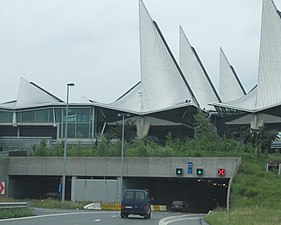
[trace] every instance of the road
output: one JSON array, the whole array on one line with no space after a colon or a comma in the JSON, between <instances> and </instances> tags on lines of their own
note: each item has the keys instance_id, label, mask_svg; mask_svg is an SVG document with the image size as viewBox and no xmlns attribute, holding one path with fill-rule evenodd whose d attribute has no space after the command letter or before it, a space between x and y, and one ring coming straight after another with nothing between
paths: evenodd
<instances>
[{"instance_id":1,"label":"road","mask_svg":"<svg viewBox=\"0 0 281 225\"><path fill-rule=\"evenodd\" d=\"M161 212L152 212L152 218L146 220L139 216L130 216L126 219L120 219L120 211L95 211L73 210L44 209L34 209L34 213L38 216L23 218L8 219L6 220L0 220L1 225L169 225L206 225L208 224L201 220L204 215L202 214L185 214L181 213Z\"/></svg>"}]
</instances>

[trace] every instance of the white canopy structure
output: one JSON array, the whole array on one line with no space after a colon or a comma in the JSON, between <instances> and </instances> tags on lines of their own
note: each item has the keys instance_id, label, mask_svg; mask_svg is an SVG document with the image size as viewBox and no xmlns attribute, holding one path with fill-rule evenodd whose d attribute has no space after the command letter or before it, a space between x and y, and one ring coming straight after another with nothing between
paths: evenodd
<instances>
[{"instance_id":1,"label":"white canopy structure","mask_svg":"<svg viewBox=\"0 0 281 225\"><path fill-rule=\"evenodd\" d=\"M225 118L229 117L228 124L251 124L253 130L266 123L280 123L281 119L280 114L276 113L272 109L281 106L281 93L280 89L281 85L281 28L281 15L272 0L263 0L260 45L260 49L258 73L258 79L257 86L251 90L248 94L236 100L222 103L212 103L220 114Z\"/></svg>"},{"instance_id":2,"label":"white canopy structure","mask_svg":"<svg viewBox=\"0 0 281 225\"><path fill-rule=\"evenodd\" d=\"M184 104L193 105L197 107L198 103L194 94L170 50L161 32L155 21L153 21L146 8L142 0L139 0L139 21L140 43L140 64L141 82L122 96L115 102L111 104L111 106L125 109L139 113L146 113L169 108L177 107Z\"/></svg>"},{"instance_id":3,"label":"white canopy structure","mask_svg":"<svg viewBox=\"0 0 281 225\"><path fill-rule=\"evenodd\" d=\"M39 86L32 82L30 82L23 78L21 78L18 93L17 99L16 101L0 104L1 108L17 109L22 108L26 108L42 106L47 104L47 105L51 104L62 103L63 101Z\"/></svg>"},{"instance_id":4,"label":"white canopy structure","mask_svg":"<svg viewBox=\"0 0 281 225\"><path fill-rule=\"evenodd\" d=\"M214 111L214 107L207 104L211 102L221 102L220 98L213 85L198 55L195 50L191 45L186 36L181 26L180 29L180 66L190 87L194 93L197 99L201 109L205 109L207 111Z\"/></svg>"},{"instance_id":5,"label":"white canopy structure","mask_svg":"<svg viewBox=\"0 0 281 225\"><path fill-rule=\"evenodd\" d=\"M242 97L246 94L245 90L236 73L234 69L229 63L224 53L222 48L220 48L220 78L219 91L222 102L230 102L234 100L238 99Z\"/></svg>"}]
</instances>

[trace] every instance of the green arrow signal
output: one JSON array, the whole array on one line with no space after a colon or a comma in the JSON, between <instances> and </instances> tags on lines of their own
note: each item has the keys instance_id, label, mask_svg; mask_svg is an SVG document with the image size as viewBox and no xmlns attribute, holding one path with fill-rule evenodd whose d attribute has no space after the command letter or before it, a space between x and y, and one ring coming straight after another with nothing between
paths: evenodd
<instances>
[{"instance_id":1,"label":"green arrow signal","mask_svg":"<svg viewBox=\"0 0 281 225\"><path fill-rule=\"evenodd\" d=\"M197 175L203 175L203 169L197 169Z\"/></svg>"}]
</instances>

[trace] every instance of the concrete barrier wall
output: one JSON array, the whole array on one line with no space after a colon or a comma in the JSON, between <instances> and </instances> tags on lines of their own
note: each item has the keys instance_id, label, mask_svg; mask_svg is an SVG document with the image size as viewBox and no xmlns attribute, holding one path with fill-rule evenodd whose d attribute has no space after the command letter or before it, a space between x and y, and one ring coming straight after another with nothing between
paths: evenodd
<instances>
[{"instance_id":1,"label":"concrete barrier wall","mask_svg":"<svg viewBox=\"0 0 281 225\"><path fill-rule=\"evenodd\" d=\"M72 191L71 200L76 201L85 201L106 202L118 202L118 181L116 180L112 180L90 179L78 179L74 177L72 177Z\"/></svg>"},{"instance_id":2,"label":"concrete barrier wall","mask_svg":"<svg viewBox=\"0 0 281 225\"><path fill-rule=\"evenodd\" d=\"M204 174L200 177L213 178L217 178L218 174L217 172L218 168L225 168L225 178L230 178L234 172L236 165L242 160L238 157L220 157L222 158L214 157L124 157L124 176L131 177L176 177L176 168L183 168L183 177L192 178L198 177L196 174L196 168L204 168ZM96 158L90 157L67 157L67 176L91 176L116 177L120 176L120 158L116 157L100 157ZM60 176L63 172L63 157L10 157L9 160L8 175L39 175L43 176L47 175L54 176ZM187 174L188 162L192 162L193 166L193 174Z\"/></svg>"}]
</instances>

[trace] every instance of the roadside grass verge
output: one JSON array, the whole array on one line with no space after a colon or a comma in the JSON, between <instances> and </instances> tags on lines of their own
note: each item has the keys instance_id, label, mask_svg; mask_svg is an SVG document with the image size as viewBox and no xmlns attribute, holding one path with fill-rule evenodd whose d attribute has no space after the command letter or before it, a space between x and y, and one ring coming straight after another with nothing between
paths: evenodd
<instances>
[{"instance_id":1,"label":"roadside grass verge","mask_svg":"<svg viewBox=\"0 0 281 225\"><path fill-rule=\"evenodd\" d=\"M57 200L49 199L46 199L42 200L28 200L29 205L30 207L43 208L50 208L67 209L83 209L84 206L90 203L88 202L81 202L67 201L63 202L63 203Z\"/></svg>"},{"instance_id":2,"label":"roadside grass verge","mask_svg":"<svg viewBox=\"0 0 281 225\"><path fill-rule=\"evenodd\" d=\"M18 209L0 209L0 219L5 219L12 218L23 217L32 216L33 214L31 209L27 208L22 208Z\"/></svg>"},{"instance_id":3,"label":"roadside grass verge","mask_svg":"<svg viewBox=\"0 0 281 225\"><path fill-rule=\"evenodd\" d=\"M10 209L0 209L0 219L16 218L21 217L33 216L32 209L33 208L48 208L67 209L82 209L86 205L90 203L88 202L78 202L66 201L63 203L57 200L48 199L40 200L27 200L25 199L24 201L28 202L28 208ZM16 200L9 198L0 198L0 202L13 202Z\"/></svg>"},{"instance_id":4,"label":"roadside grass verge","mask_svg":"<svg viewBox=\"0 0 281 225\"><path fill-rule=\"evenodd\" d=\"M231 211L228 213L224 210L217 210L213 212L208 216L205 218L208 223L212 225L267 225L280 225L281 223L281 218L280 209L263 208L259 207L249 207L247 208L243 208L235 209Z\"/></svg>"}]
</instances>

